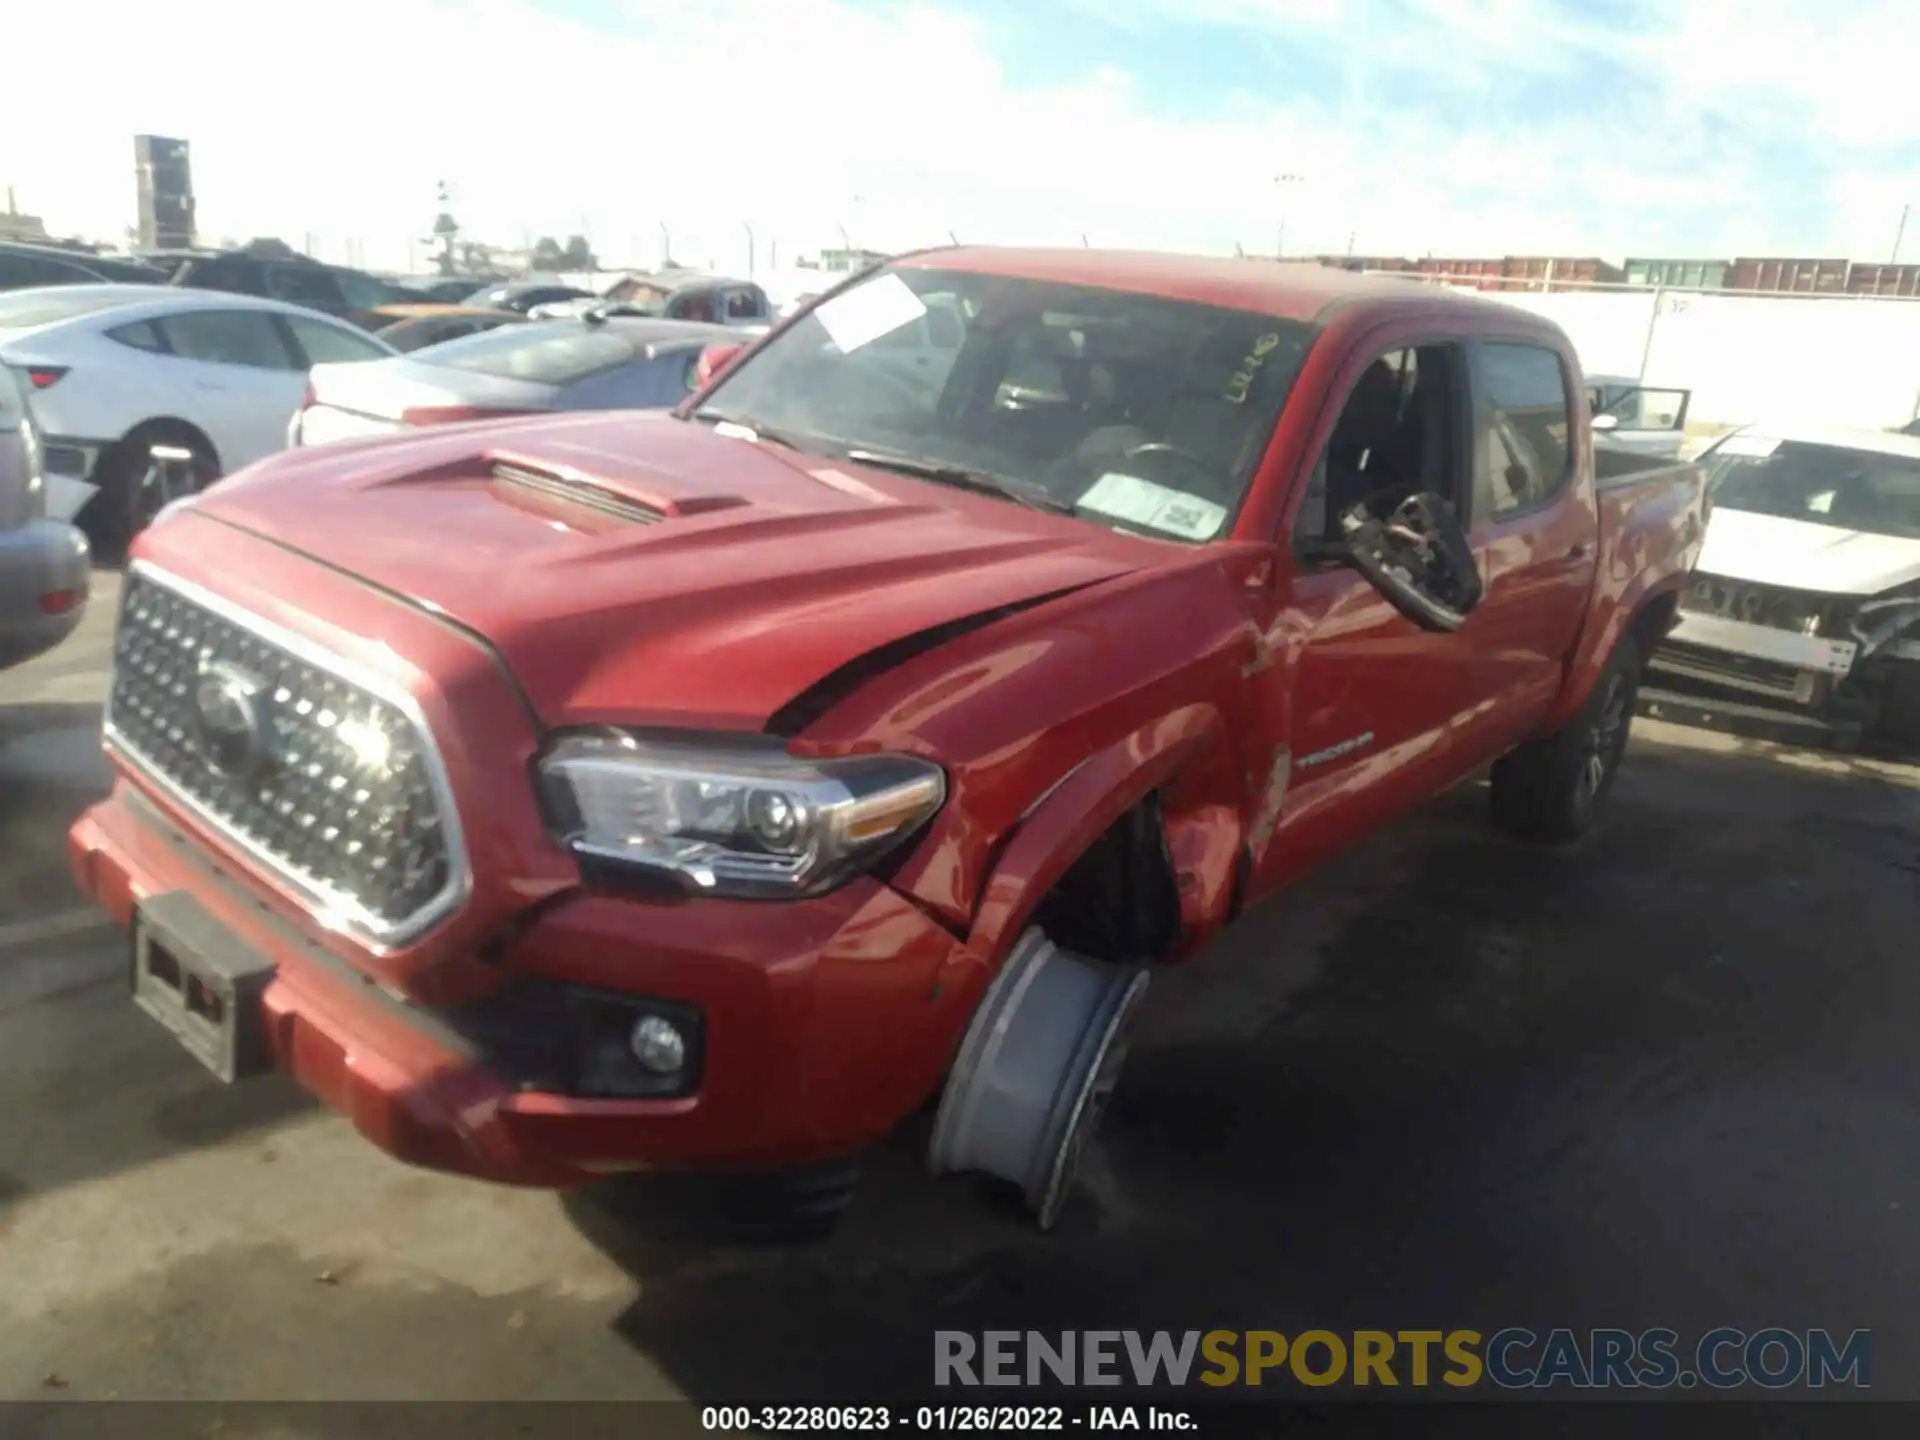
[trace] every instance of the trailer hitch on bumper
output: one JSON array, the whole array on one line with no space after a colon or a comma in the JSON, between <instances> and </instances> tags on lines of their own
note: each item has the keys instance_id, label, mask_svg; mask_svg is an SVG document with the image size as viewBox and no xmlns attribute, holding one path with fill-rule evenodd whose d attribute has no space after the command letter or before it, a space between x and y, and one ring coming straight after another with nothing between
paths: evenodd
<instances>
[{"instance_id":1,"label":"trailer hitch on bumper","mask_svg":"<svg viewBox=\"0 0 1920 1440\"><path fill-rule=\"evenodd\" d=\"M1023 935L988 989L967 1030L939 1105L929 1148L929 1166L936 1174L978 1169L1019 1185L1041 1228L1051 1228L1058 1217L1088 1141L1098 1124L1126 1056L1126 1029L1149 982L1145 968L1104 964L1059 948L1038 928Z\"/></svg>"}]
</instances>

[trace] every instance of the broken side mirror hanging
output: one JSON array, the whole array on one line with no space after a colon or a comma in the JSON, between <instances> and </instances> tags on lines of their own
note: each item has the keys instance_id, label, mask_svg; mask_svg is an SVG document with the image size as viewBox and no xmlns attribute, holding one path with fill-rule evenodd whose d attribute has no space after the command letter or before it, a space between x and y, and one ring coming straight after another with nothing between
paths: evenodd
<instances>
[{"instance_id":1,"label":"broken side mirror hanging","mask_svg":"<svg viewBox=\"0 0 1920 1440\"><path fill-rule=\"evenodd\" d=\"M1341 515L1340 523L1350 561L1391 604L1425 630L1457 632L1482 596L1483 586L1467 537L1450 503L1437 494L1421 491L1402 501L1382 520L1363 501Z\"/></svg>"}]
</instances>

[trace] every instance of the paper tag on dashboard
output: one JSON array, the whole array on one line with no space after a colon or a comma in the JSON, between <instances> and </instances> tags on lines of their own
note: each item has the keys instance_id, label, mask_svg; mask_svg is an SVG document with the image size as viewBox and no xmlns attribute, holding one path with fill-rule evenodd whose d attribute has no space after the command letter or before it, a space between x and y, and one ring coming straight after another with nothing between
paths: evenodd
<instances>
[{"instance_id":1,"label":"paper tag on dashboard","mask_svg":"<svg viewBox=\"0 0 1920 1440\"><path fill-rule=\"evenodd\" d=\"M898 275L889 273L860 285L817 307L813 312L842 353L850 353L926 315L926 306Z\"/></svg>"},{"instance_id":2,"label":"paper tag on dashboard","mask_svg":"<svg viewBox=\"0 0 1920 1440\"><path fill-rule=\"evenodd\" d=\"M1758 435L1736 434L1729 437L1720 444L1716 453L1720 455L1753 458L1765 458L1775 453L1782 444L1782 440Z\"/></svg>"},{"instance_id":3,"label":"paper tag on dashboard","mask_svg":"<svg viewBox=\"0 0 1920 1440\"><path fill-rule=\"evenodd\" d=\"M1213 537L1228 514L1224 506L1124 473L1111 472L1104 475L1078 499L1077 507L1144 528L1154 529L1190 540L1203 540Z\"/></svg>"}]
</instances>

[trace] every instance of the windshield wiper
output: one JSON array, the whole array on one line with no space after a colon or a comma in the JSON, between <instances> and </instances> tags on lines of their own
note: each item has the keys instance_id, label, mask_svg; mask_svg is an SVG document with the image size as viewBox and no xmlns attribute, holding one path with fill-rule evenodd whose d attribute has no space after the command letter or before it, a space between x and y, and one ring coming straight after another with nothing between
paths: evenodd
<instances>
[{"instance_id":1,"label":"windshield wiper","mask_svg":"<svg viewBox=\"0 0 1920 1440\"><path fill-rule=\"evenodd\" d=\"M796 451L805 453L807 449L797 438L786 432L766 427L756 422L736 417L708 408L692 412L691 419L711 425L725 424L751 432L754 439Z\"/></svg>"},{"instance_id":2,"label":"windshield wiper","mask_svg":"<svg viewBox=\"0 0 1920 1440\"><path fill-rule=\"evenodd\" d=\"M1064 515L1074 515L1076 507L1037 490L1022 486L979 471L910 456L855 448L844 452L847 460L1010 500L1029 508Z\"/></svg>"}]
</instances>

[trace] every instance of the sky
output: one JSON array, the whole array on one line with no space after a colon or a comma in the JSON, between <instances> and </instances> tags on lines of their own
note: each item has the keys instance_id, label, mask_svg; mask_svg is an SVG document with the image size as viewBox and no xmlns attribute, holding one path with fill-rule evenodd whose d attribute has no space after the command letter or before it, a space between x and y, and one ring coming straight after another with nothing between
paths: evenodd
<instances>
[{"instance_id":1,"label":"sky","mask_svg":"<svg viewBox=\"0 0 1920 1440\"><path fill-rule=\"evenodd\" d=\"M842 242L889 250L959 240L1291 254L1702 256L1761 254L1888 259L1904 204L1920 204L1920 29L1904 0L794 0L344 0L289 10L224 0L12 6L3 47L16 57L69 56L75 63L9 65L0 179L56 233L122 241L134 218L133 134L189 139L203 239L276 235L323 258L405 269L432 223L441 180L469 237L514 246L541 234L586 233L604 260L638 266L662 257L738 271ZM1920 262L1920 215L1901 253Z\"/></svg>"}]
</instances>

